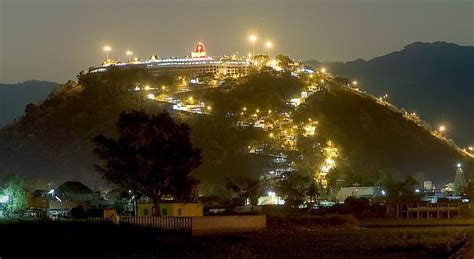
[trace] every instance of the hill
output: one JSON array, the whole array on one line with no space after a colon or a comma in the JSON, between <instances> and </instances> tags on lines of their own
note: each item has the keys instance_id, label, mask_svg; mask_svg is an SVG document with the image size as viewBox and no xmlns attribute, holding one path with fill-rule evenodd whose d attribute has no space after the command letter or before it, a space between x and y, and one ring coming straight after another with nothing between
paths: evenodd
<instances>
[{"instance_id":1,"label":"hill","mask_svg":"<svg viewBox=\"0 0 474 259\"><path fill-rule=\"evenodd\" d=\"M388 94L391 101L397 105L420 114L433 125L446 124L449 131L449 135L458 142L465 146L472 145L474 140L474 124L472 120L474 113L474 46L462 46L451 43L441 42L427 43L417 42L407 46L402 50L366 61L361 59L344 63L340 62L319 62L315 60L304 62L315 67L326 66L332 72L341 76L350 78L358 81L361 88L378 96Z\"/></svg>"},{"instance_id":2,"label":"hill","mask_svg":"<svg viewBox=\"0 0 474 259\"><path fill-rule=\"evenodd\" d=\"M173 98L184 100L198 100L210 105L213 111L208 114L196 114L174 111L173 115L178 119L188 122L192 130L192 138L195 145L203 150L204 163L195 173L203 183L222 181L224 177L242 175L259 176L272 170L287 168L313 174L325 160L324 151L330 141L338 148L337 171L351 183L372 184L380 175L390 173L397 178L421 172L428 178L439 182L450 180L454 177L454 163L464 162L466 174L472 169L472 160L462 156L453 146L433 136L426 129L386 106L378 103L369 95L352 90L329 78L294 77L288 74L272 74L263 72L239 79L226 80L220 87L199 87L190 92L173 93ZM164 79L154 79L142 70L111 71L104 73L88 74L81 77L78 83L71 81L56 88L46 100L36 105L28 105L25 115L16 122L0 130L0 167L7 171L15 171L26 177L49 178L60 180L78 180L92 186L101 183L92 166L98 162L92 153L92 138L100 133L113 136L116 132L114 125L120 113L133 109L143 109L150 113L156 113L166 109L172 111L172 104L159 101L160 97L152 99L146 98L151 92L158 96L161 90L135 91L136 84L162 85ZM236 126L245 120L257 123L262 120L272 128ZM288 99L308 95L300 106L288 104ZM304 133L308 125L316 125L315 135ZM327 80L324 84L317 83L320 79ZM264 151L256 152L259 148Z\"/></svg>"},{"instance_id":3,"label":"hill","mask_svg":"<svg viewBox=\"0 0 474 259\"><path fill-rule=\"evenodd\" d=\"M16 84L4 84L0 83L0 127L20 116L24 113L25 106L29 103L36 103L46 98L57 85L57 83L44 81L30 80L32 81L27 81Z\"/></svg>"}]
</instances>

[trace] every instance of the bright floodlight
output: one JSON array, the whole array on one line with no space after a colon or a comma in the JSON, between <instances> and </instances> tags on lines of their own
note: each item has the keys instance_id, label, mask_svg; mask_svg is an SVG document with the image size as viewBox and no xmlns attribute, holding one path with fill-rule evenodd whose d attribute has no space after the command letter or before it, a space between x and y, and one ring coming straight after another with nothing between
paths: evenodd
<instances>
[{"instance_id":1,"label":"bright floodlight","mask_svg":"<svg viewBox=\"0 0 474 259\"><path fill-rule=\"evenodd\" d=\"M127 52L126 50L126 54L129 56L133 54L133 52L128 50Z\"/></svg>"},{"instance_id":2,"label":"bright floodlight","mask_svg":"<svg viewBox=\"0 0 474 259\"><path fill-rule=\"evenodd\" d=\"M358 82L354 80L352 83L353 86L354 84L354 86L358 84Z\"/></svg>"},{"instance_id":3,"label":"bright floodlight","mask_svg":"<svg viewBox=\"0 0 474 259\"><path fill-rule=\"evenodd\" d=\"M249 39L251 42L255 42L257 39L258 38L254 35L251 35L250 34Z\"/></svg>"},{"instance_id":4,"label":"bright floodlight","mask_svg":"<svg viewBox=\"0 0 474 259\"><path fill-rule=\"evenodd\" d=\"M461 168L461 163L457 163L457 168Z\"/></svg>"},{"instance_id":5,"label":"bright floodlight","mask_svg":"<svg viewBox=\"0 0 474 259\"><path fill-rule=\"evenodd\" d=\"M321 71L322 73L326 73L326 69L324 68L322 68Z\"/></svg>"},{"instance_id":6,"label":"bright floodlight","mask_svg":"<svg viewBox=\"0 0 474 259\"><path fill-rule=\"evenodd\" d=\"M266 43L266 47L268 48L272 48L273 47L273 43L269 41L267 42Z\"/></svg>"},{"instance_id":7,"label":"bright floodlight","mask_svg":"<svg viewBox=\"0 0 474 259\"><path fill-rule=\"evenodd\" d=\"M445 126L444 125L440 125L439 127L439 131L441 132L445 132L446 130Z\"/></svg>"},{"instance_id":8,"label":"bright floodlight","mask_svg":"<svg viewBox=\"0 0 474 259\"><path fill-rule=\"evenodd\" d=\"M109 46L104 46L103 49L105 51L111 51L111 47Z\"/></svg>"}]
</instances>

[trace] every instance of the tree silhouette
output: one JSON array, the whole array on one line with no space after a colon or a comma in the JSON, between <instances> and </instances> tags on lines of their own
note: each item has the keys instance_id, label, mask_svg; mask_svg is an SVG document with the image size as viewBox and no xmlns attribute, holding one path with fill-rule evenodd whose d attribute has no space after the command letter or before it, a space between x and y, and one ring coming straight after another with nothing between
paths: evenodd
<instances>
[{"instance_id":1,"label":"tree silhouette","mask_svg":"<svg viewBox=\"0 0 474 259\"><path fill-rule=\"evenodd\" d=\"M160 216L159 204L163 195L169 195L179 200L189 200L197 184L196 180L190 175L191 171L199 166L201 162L200 150L192 146L190 138L190 128L184 123L176 123L166 111L150 116L143 111L134 111L122 113L117 124L119 136L117 139L108 138L102 135L96 136L93 140L96 145L94 152L105 163L96 166L97 171L101 173L106 180L140 196L145 196L152 200L154 205L154 216Z\"/></svg>"}]
</instances>

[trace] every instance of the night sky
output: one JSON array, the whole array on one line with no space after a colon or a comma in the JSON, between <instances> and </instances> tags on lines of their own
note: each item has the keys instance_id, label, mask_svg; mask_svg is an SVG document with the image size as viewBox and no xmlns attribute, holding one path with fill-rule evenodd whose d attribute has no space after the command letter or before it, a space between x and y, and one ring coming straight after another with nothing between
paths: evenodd
<instances>
[{"instance_id":1,"label":"night sky","mask_svg":"<svg viewBox=\"0 0 474 259\"><path fill-rule=\"evenodd\" d=\"M230 54L237 52L245 55L251 50L247 38L250 32L258 34L257 50L263 50L264 41L271 40L276 44L274 52L284 52L298 59L317 59L323 61L345 61L361 58L368 59L397 50L414 41L448 41L463 45L474 45L474 1L436 0L399 1L377 0L351 1L347 0L307 1L224 1L220 0L196 1L136 1L50 0L0 0L0 82L10 83L31 79L48 80L60 82L75 78L78 72L100 62L103 58L102 45L109 44L112 48L111 57L125 58L125 51L130 48L138 57L147 58L154 52L163 57L187 55L198 41L204 41L210 55Z\"/></svg>"}]
</instances>

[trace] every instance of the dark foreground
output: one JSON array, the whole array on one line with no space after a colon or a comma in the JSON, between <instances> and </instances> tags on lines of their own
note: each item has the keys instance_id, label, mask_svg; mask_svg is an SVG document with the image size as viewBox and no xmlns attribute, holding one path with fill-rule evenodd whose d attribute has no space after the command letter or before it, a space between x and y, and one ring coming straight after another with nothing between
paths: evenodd
<instances>
[{"instance_id":1,"label":"dark foreground","mask_svg":"<svg viewBox=\"0 0 474 259\"><path fill-rule=\"evenodd\" d=\"M249 233L220 234L194 237L186 233L168 232L123 225L116 225L107 223L67 222L53 222L0 224L0 257L43 256L73 257L110 256L120 255L127 256L156 256L168 258L188 258L192 257L205 258L334 258L346 257L357 258L363 257L378 258L445 258L453 255L465 246L474 227L470 226L411 227L345 228L341 227L297 228L271 228L264 231Z\"/></svg>"}]
</instances>

